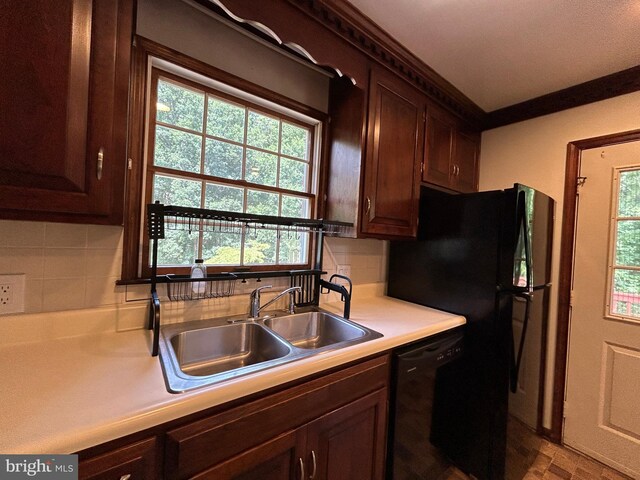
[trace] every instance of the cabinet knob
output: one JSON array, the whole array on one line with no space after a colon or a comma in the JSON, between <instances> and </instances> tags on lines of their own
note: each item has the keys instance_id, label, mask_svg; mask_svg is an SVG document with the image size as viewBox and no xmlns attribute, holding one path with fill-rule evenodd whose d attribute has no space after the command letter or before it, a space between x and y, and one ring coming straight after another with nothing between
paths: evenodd
<instances>
[{"instance_id":1,"label":"cabinet knob","mask_svg":"<svg viewBox=\"0 0 640 480\"><path fill-rule=\"evenodd\" d=\"M131 474L125 474L120 477L120 480L129 480L131 478Z\"/></svg>"},{"instance_id":2,"label":"cabinet knob","mask_svg":"<svg viewBox=\"0 0 640 480\"><path fill-rule=\"evenodd\" d=\"M305 473L304 462L302 458L300 456L299 458L299 464L301 473L300 478L301 480L305 480Z\"/></svg>"},{"instance_id":3,"label":"cabinet knob","mask_svg":"<svg viewBox=\"0 0 640 480\"><path fill-rule=\"evenodd\" d=\"M101 147L98 152L97 159L97 166L96 175L98 180L101 180L103 171L104 151L105 150Z\"/></svg>"},{"instance_id":4,"label":"cabinet knob","mask_svg":"<svg viewBox=\"0 0 640 480\"><path fill-rule=\"evenodd\" d=\"M309 480L314 480L314 479L316 475L317 466L316 459L316 455L314 450L311 451L312 463L312 470L309 477Z\"/></svg>"}]
</instances>

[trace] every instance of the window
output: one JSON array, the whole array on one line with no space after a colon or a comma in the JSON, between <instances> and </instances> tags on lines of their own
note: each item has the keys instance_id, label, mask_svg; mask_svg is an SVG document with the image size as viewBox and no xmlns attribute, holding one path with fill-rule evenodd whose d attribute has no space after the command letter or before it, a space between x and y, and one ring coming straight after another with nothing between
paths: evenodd
<instances>
[{"instance_id":1,"label":"window","mask_svg":"<svg viewBox=\"0 0 640 480\"><path fill-rule=\"evenodd\" d=\"M146 202L159 201L164 204L267 215L312 218L315 206L313 145L315 134L315 125L212 88L154 68L152 72L151 99L149 118L146 188ZM307 233L279 234L271 229L246 230L235 228L220 229L216 231L192 232L168 224L165 229L165 240L159 242L158 264L167 268L191 265L195 258L202 258L211 267L245 266L250 267L307 265L310 257L310 240ZM146 265L150 262L147 248Z\"/></svg>"},{"instance_id":2,"label":"window","mask_svg":"<svg viewBox=\"0 0 640 480\"><path fill-rule=\"evenodd\" d=\"M609 291L608 314L617 317L640 319L640 166L616 169L614 176L614 192L613 211L611 223L611 245L609 275Z\"/></svg>"}]
</instances>

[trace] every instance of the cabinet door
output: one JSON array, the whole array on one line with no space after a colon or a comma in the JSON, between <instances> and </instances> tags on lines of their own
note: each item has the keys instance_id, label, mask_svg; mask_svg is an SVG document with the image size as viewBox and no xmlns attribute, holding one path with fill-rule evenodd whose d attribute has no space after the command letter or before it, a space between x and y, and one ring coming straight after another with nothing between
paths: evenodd
<instances>
[{"instance_id":1,"label":"cabinet door","mask_svg":"<svg viewBox=\"0 0 640 480\"><path fill-rule=\"evenodd\" d=\"M375 480L383 478L384 471L386 424L386 415L387 389L381 389L332 412L310 423L307 432L307 452L308 478L314 480Z\"/></svg>"},{"instance_id":2,"label":"cabinet door","mask_svg":"<svg viewBox=\"0 0 640 480\"><path fill-rule=\"evenodd\" d=\"M304 438L305 428L301 428L282 435L274 439L242 453L191 478L201 480L207 479L218 480L287 480L307 478L303 461Z\"/></svg>"},{"instance_id":3,"label":"cabinet door","mask_svg":"<svg viewBox=\"0 0 640 480\"><path fill-rule=\"evenodd\" d=\"M459 131L460 132L456 132L454 148L454 163L456 167L455 184L454 188L458 191L465 193L477 191L477 176L480 139L478 135Z\"/></svg>"},{"instance_id":4,"label":"cabinet door","mask_svg":"<svg viewBox=\"0 0 640 480\"><path fill-rule=\"evenodd\" d=\"M447 188L451 188L452 172L453 124L445 114L436 109L431 107L427 108L426 143L423 171L423 181L435 184Z\"/></svg>"},{"instance_id":5,"label":"cabinet door","mask_svg":"<svg viewBox=\"0 0 640 480\"><path fill-rule=\"evenodd\" d=\"M362 233L411 237L416 235L419 191L419 171L423 148L424 130L423 126L424 100L419 92L388 71L380 67L372 69L371 73L367 143L364 190L362 205Z\"/></svg>"},{"instance_id":6,"label":"cabinet door","mask_svg":"<svg viewBox=\"0 0 640 480\"><path fill-rule=\"evenodd\" d=\"M0 77L0 102L3 111L0 118L0 199L2 206L0 217L11 218L120 224L122 220L125 162L129 63L132 26L133 0L64 0L52 2L48 0L8 0L3 3L0 24L3 35L0 62L3 66L3 73Z\"/></svg>"},{"instance_id":7,"label":"cabinet door","mask_svg":"<svg viewBox=\"0 0 640 480\"><path fill-rule=\"evenodd\" d=\"M108 480L124 478L131 480L142 480L156 477L156 438L147 439L98 456L79 461L79 480Z\"/></svg>"}]
</instances>

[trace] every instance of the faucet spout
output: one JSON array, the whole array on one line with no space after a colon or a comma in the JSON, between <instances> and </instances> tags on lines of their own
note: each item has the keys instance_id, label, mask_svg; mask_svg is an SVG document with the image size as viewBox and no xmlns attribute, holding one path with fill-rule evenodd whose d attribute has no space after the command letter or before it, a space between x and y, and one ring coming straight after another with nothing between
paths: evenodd
<instances>
[{"instance_id":1,"label":"faucet spout","mask_svg":"<svg viewBox=\"0 0 640 480\"><path fill-rule=\"evenodd\" d=\"M295 313L294 309L295 305L295 297L294 299L295 292L301 292L302 290L300 286L291 287L286 289L262 306L260 304L260 290L267 288L271 288L271 285L260 287L251 292L250 299L250 309L249 314L251 318L257 318L260 312L267 307L271 305L288 293L290 297L288 310L291 314Z\"/></svg>"}]
</instances>

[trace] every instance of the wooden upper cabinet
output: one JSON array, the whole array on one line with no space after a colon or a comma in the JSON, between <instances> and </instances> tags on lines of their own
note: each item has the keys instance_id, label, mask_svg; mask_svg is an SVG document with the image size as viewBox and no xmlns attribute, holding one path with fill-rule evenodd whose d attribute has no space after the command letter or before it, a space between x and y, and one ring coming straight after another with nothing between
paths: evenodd
<instances>
[{"instance_id":1,"label":"wooden upper cabinet","mask_svg":"<svg viewBox=\"0 0 640 480\"><path fill-rule=\"evenodd\" d=\"M478 161L480 146L480 135L477 133L471 133L459 130L455 134L453 161L457 168L455 177L454 188L458 191L464 193L474 192L478 190Z\"/></svg>"},{"instance_id":2,"label":"wooden upper cabinet","mask_svg":"<svg viewBox=\"0 0 640 480\"><path fill-rule=\"evenodd\" d=\"M424 96L397 76L382 67L374 66L371 72L369 96L366 154L364 169L365 175L361 209L362 214L361 231L367 234L415 237L417 229L419 172L423 149L424 131L423 123L425 107Z\"/></svg>"},{"instance_id":3,"label":"wooden upper cabinet","mask_svg":"<svg viewBox=\"0 0 640 480\"><path fill-rule=\"evenodd\" d=\"M423 167L422 181L443 187L452 190L465 193L477 191L477 177L480 137L478 133L465 130L457 119L451 115L429 104L427 109L426 144Z\"/></svg>"},{"instance_id":4,"label":"wooden upper cabinet","mask_svg":"<svg viewBox=\"0 0 640 480\"><path fill-rule=\"evenodd\" d=\"M3 32L3 43L0 55L3 73L0 77L0 140L0 217L90 223L122 223L123 197L125 176L128 79L133 13L133 0L64 0L53 2L49 0L9 0L3 3L0 28Z\"/></svg>"}]
</instances>

